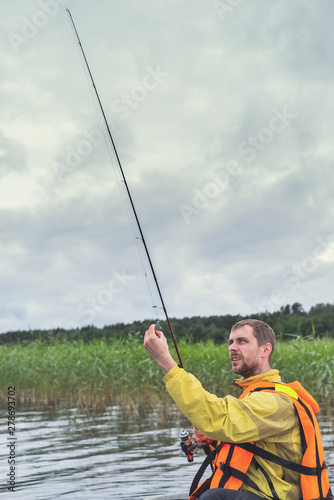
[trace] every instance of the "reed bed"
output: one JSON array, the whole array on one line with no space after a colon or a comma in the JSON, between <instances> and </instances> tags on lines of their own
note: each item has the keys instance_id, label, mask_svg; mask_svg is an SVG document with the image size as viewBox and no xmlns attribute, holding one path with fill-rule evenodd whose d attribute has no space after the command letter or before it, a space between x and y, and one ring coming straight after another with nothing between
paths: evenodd
<instances>
[{"instance_id":1,"label":"reed bed","mask_svg":"<svg viewBox=\"0 0 334 500\"><path fill-rule=\"evenodd\" d=\"M145 351L142 344L142 339L139 335L123 340L95 340L90 343L79 341L55 341L48 343L36 340L26 345L17 344L0 346L0 387L3 399L7 395L7 387L15 385L18 402L22 404L64 405L90 409L104 409L112 404L138 411L144 408L152 410L159 404L167 408L171 401L164 387L161 370ZM329 404L334 401L334 339L321 339L305 340L301 339L278 343L272 362L272 366L279 369L284 382L298 380L318 399ZM228 355L227 344L217 345L210 341L203 343L190 344L182 340L179 347L185 368L199 378L206 389L220 395L231 393L231 382L233 378Z\"/></svg>"}]
</instances>

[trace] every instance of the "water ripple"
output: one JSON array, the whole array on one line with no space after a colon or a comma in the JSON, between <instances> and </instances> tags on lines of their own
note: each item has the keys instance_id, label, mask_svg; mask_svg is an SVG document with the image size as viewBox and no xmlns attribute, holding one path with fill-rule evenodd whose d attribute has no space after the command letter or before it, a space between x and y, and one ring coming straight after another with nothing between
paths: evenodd
<instances>
[{"instance_id":1,"label":"water ripple","mask_svg":"<svg viewBox=\"0 0 334 500\"><path fill-rule=\"evenodd\" d=\"M178 445L178 434L181 428L190 424L180 416L169 422L160 422L150 416L139 421L134 416L124 415L119 408L113 408L108 412L93 419L84 417L74 410L56 413L45 411L19 410L17 417L17 443L16 447L17 471L17 491L27 500L80 499L84 500L114 498L123 500L135 497L139 499L162 491L170 493L179 490L187 490L204 456L196 457L193 464L188 464ZM323 437L330 477L334 477L334 443L333 428L329 422L323 422L322 427ZM9 472L7 444L7 437L2 434L0 456L1 474L2 478ZM6 413L0 413L2 423L6 421ZM2 486L1 492L7 491L6 487ZM2 479L1 484L5 484L7 479Z\"/></svg>"}]
</instances>

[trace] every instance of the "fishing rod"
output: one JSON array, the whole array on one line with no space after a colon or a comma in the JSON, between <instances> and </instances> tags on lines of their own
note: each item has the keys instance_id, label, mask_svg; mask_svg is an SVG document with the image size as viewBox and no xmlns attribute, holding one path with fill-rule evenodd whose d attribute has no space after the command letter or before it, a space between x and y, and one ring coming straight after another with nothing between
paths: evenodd
<instances>
[{"instance_id":1,"label":"fishing rod","mask_svg":"<svg viewBox=\"0 0 334 500\"><path fill-rule=\"evenodd\" d=\"M99 94L86 57L76 26L72 17L70 10L66 9L72 25L89 75L103 118L107 131L121 174L131 206L136 222L145 251L158 293L168 326L174 345L178 358L180 366L183 368L183 364L180 355L176 341L166 308L157 278L150 255L137 213L125 175L115 144L114 140L112 136ZM160 327L160 323L158 321L158 328Z\"/></svg>"}]
</instances>

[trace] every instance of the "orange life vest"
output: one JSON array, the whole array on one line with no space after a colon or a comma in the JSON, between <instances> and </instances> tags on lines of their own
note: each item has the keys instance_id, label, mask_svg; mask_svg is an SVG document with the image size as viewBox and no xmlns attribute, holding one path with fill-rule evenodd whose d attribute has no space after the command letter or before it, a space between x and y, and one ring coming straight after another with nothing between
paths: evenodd
<instances>
[{"instance_id":1,"label":"orange life vest","mask_svg":"<svg viewBox=\"0 0 334 500\"><path fill-rule=\"evenodd\" d=\"M248 387L241 395L239 399L243 399L254 391L262 391L283 393L290 397L298 414L300 425L303 457L301 464L288 461L257 446L253 443L233 444L218 442L216 447L206 459L195 478L190 490L190 500L196 500L206 489L221 487L238 491L243 482L254 489L261 495L261 490L247 475L248 468L254 456L258 455L264 459L275 463L283 467L299 473L303 500L334 500L330 487L319 426L315 414L320 410L312 396L303 388L299 382L294 382L289 384L260 382L256 382ZM210 477L197 487L199 480L207 465L212 462L213 471ZM272 494L272 499L279 500L271 480L267 473L264 472Z\"/></svg>"}]
</instances>

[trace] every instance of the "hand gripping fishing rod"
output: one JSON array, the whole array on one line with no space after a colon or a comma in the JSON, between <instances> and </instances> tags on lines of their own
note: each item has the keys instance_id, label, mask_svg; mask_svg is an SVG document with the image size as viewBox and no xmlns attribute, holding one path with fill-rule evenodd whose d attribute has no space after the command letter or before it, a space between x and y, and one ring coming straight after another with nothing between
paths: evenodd
<instances>
[{"instance_id":1,"label":"hand gripping fishing rod","mask_svg":"<svg viewBox=\"0 0 334 500\"><path fill-rule=\"evenodd\" d=\"M156 286L169 329L179 361L180 365L183 369L183 365L172 328L167 312L157 278L147 246L138 217L130 191L118 153L112 136L104 110L92 75L84 50L74 22L70 10L66 9L68 14L84 59L95 94L100 108L112 146L121 174L130 202L132 209L138 228L150 267Z\"/></svg>"}]
</instances>

